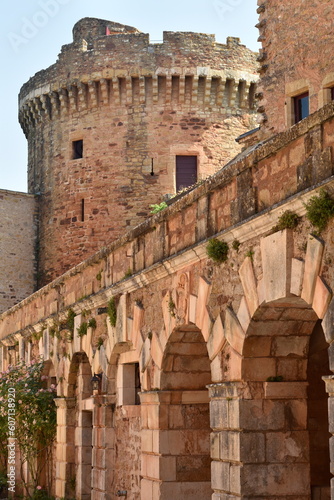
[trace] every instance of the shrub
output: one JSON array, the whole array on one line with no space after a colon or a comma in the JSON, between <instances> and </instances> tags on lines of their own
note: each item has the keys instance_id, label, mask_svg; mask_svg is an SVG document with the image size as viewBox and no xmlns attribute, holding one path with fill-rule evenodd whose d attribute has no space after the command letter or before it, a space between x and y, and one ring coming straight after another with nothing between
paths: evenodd
<instances>
[{"instance_id":1,"label":"shrub","mask_svg":"<svg viewBox=\"0 0 334 500\"><path fill-rule=\"evenodd\" d=\"M66 325L69 330L73 332L74 332L74 319L76 315L73 309L69 309L67 315Z\"/></svg>"},{"instance_id":2,"label":"shrub","mask_svg":"<svg viewBox=\"0 0 334 500\"><path fill-rule=\"evenodd\" d=\"M167 208L167 204L166 202L162 202L159 204L154 204L150 205L151 211L150 213L153 214L155 214Z\"/></svg>"},{"instance_id":3,"label":"shrub","mask_svg":"<svg viewBox=\"0 0 334 500\"><path fill-rule=\"evenodd\" d=\"M240 245L241 245L239 241L238 240L234 240L232 244L232 248L238 252Z\"/></svg>"},{"instance_id":4,"label":"shrub","mask_svg":"<svg viewBox=\"0 0 334 500\"><path fill-rule=\"evenodd\" d=\"M29 475L29 485L23 479L25 490L39 491L40 480L45 472L49 491L51 487L52 450L56 434L56 408L54 402L56 391L55 384L46 389L44 381L49 377L43 375L44 364L42 360L37 360L27 364L21 362L13 366L9 366L7 370L0 374L0 443L14 432L16 441L23 464L27 464ZM14 430L8 427L10 418L13 414L15 408L15 426Z\"/></svg>"},{"instance_id":5,"label":"shrub","mask_svg":"<svg viewBox=\"0 0 334 500\"><path fill-rule=\"evenodd\" d=\"M113 296L109 301L108 304L107 312L110 322L111 326L115 327L116 326L117 314L117 310L115 300Z\"/></svg>"},{"instance_id":6,"label":"shrub","mask_svg":"<svg viewBox=\"0 0 334 500\"><path fill-rule=\"evenodd\" d=\"M83 322L77 330L77 334L79 337L83 337L83 336L87 335L88 325L88 323L87 322Z\"/></svg>"},{"instance_id":7,"label":"shrub","mask_svg":"<svg viewBox=\"0 0 334 500\"><path fill-rule=\"evenodd\" d=\"M334 201L327 192L323 189L319 190L319 195L315 195L311 197L309 201L305 204L306 210L306 216L313 226L315 226L319 232L323 231L326 228L329 221L334 215Z\"/></svg>"},{"instance_id":8,"label":"shrub","mask_svg":"<svg viewBox=\"0 0 334 500\"><path fill-rule=\"evenodd\" d=\"M223 241L221 241L215 238L214 238L210 240L209 241L206 248L208 257L217 263L225 262L227 259L228 254L228 250L229 248L227 243Z\"/></svg>"},{"instance_id":9,"label":"shrub","mask_svg":"<svg viewBox=\"0 0 334 500\"><path fill-rule=\"evenodd\" d=\"M285 229L293 229L299 224L300 218L297 214L289 210L287 210L279 217L278 222L272 229L272 233L279 231L281 231Z\"/></svg>"},{"instance_id":10,"label":"shrub","mask_svg":"<svg viewBox=\"0 0 334 500\"><path fill-rule=\"evenodd\" d=\"M97 325L96 320L95 318L91 318L88 322L88 327L91 328L95 329Z\"/></svg>"}]
</instances>

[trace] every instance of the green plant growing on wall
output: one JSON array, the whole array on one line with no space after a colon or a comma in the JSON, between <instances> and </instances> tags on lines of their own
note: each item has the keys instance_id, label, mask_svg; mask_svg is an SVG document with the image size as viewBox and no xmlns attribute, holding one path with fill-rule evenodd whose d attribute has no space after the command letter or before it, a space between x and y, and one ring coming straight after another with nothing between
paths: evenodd
<instances>
[{"instance_id":1,"label":"green plant growing on wall","mask_svg":"<svg viewBox=\"0 0 334 500\"><path fill-rule=\"evenodd\" d=\"M282 382L284 379L284 377L280 375L276 376L271 376L267 378L267 382Z\"/></svg>"},{"instance_id":2,"label":"green plant growing on wall","mask_svg":"<svg viewBox=\"0 0 334 500\"><path fill-rule=\"evenodd\" d=\"M66 326L73 334L74 331L74 320L76 315L73 309L70 308L67 313Z\"/></svg>"},{"instance_id":3,"label":"green plant growing on wall","mask_svg":"<svg viewBox=\"0 0 334 500\"><path fill-rule=\"evenodd\" d=\"M171 296L168 303L168 310L171 316L175 318L176 317L176 313L175 312L176 306Z\"/></svg>"},{"instance_id":4,"label":"green plant growing on wall","mask_svg":"<svg viewBox=\"0 0 334 500\"><path fill-rule=\"evenodd\" d=\"M97 323L95 318L90 318L88 322L88 327L94 329L96 329Z\"/></svg>"},{"instance_id":5,"label":"green plant growing on wall","mask_svg":"<svg viewBox=\"0 0 334 500\"><path fill-rule=\"evenodd\" d=\"M32 336L33 339L38 342L42 337L43 335L43 329L39 330L41 331L35 332L33 333Z\"/></svg>"},{"instance_id":6,"label":"green plant growing on wall","mask_svg":"<svg viewBox=\"0 0 334 500\"><path fill-rule=\"evenodd\" d=\"M109 301L108 304L107 312L110 322L111 326L115 327L116 325L117 315L117 311L115 299L113 296Z\"/></svg>"},{"instance_id":7,"label":"green plant growing on wall","mask_svg":"<svg viewBox=\"0 0 334 500\"><path fill-rule=\"evenodd\" d=\"M219 240L215 238L212 238L208 243L206 249L208 257L216 263L221 263L226 261L228 257L228 253L229 247L227 243L223 241Z\"/></svg>"},{"instance_id":8,"label":"green plant growing on wall","mask_svg":"<svg viewBox=\"0 0 334 500\"><path fill-rule=\"evenodd\" d=\"M151 211L150 213L153 214L155 214L167 208L167 204L166 202L162 202L159 204L154 204L150 205Z\"/></svg>"},{"instance_id":9,"label":"green plant growing on wall","mask_svg":"<svg viewBox=\"0 0 334 500\"><path fill-rule=\"evenodd\" d=\"M306 212L306 216L313 226L317 228L318 233L322 232L327 226L330 220L334 215L334 200L330 196L324 189L320 189L319 194L311 197L309 201L305 204Z\"/></svg>"},{"instance_id":10,"label":"green plant growing on wall","mask_svg":"<svg viewBox=\"0 0 334 500\"><path fill-rule=\"evenodd\" d=\"M272 227L272 233L286 229L294 229L298 225L300 221L300 217L295 213L289 210L286 210L278 219L278 221L276 225Z\"/></svg>"},{"instance_id":11,"label":"green plant growing on wall","mask_svg":"<svg viewBox=\"0 0 334 500\"><path fill-rule=\"evenodd\" d=\"M123 280L124 279L126 279L132 276L133 272L131 268L130 268L125 272Z\"/></svg>"},{"instance_id":12,"label":"green plant growing on wall","mask_svg":"<svg viewBox=\"0 0 334 500\"><path fill-rule=\"evenodd\" d=\"M250 258L253 261L255 251L254 253L253 249L250 249L246 252L245 256Z\"/></svg>"},{"instance_id":13,"label":"green plant growing on wall","mask_svg":"<svg viewBox=\"0 0 334 500\"><path fill-rule=\"evenodd\" d=\"M102 279L102 270L100 270L96 276L96 280L99 281L103 280Z\"/></svg>"},{"instance_id":14,"label":"green plant growing on wall","mask_svg":"<svg viewBox=\"0 0 334 500\"><path fill-rule=\"evenodd\" d=\"M79 328L77 328L77 334L79 337L83 337L83 336L87 335L88 327L88 323L86 322L82 322Z\"/></svg>"},{"instance_id":15,"label":"green plant growing on wall","mask_svg":"<svg viewBox=\"0 0 334 500\"><path fill-rule=\"evenodd\" d=\"M51 384L50 388L45 388L45 381L48 377L43 375L44 363L40 360L36 360L28 364L22 362L10 367L0 374L0 444L9 434L9 417L13 415L11 410L15 409L15 440L23 465L26 464L29 474L29 483L21 476L25 492L25 498L34 498L35 492L39 491L38 486L43 475L45 475L47 484L47 493L50 494L52 483L52 459L53 445L56 433L56 408L54 402L56 394L56 386ZM11 392L7 389L11 388Z\"/></svg>"},{"instance_id":16,"label":"green plant growing on wall","mask_svg":"<svg viewBox=\"0 0 334 500\"><path fill-rule=\"evenodd\" d=\"M97 349L100 350L100 349L103 345L104 341L102 337L99 337L97 341Z\"/></svg>"},{"instance_id":17,"label":"green plant growing on wall","mask_svg":"<svg viewBox=\"0 0 334 500\"><path fill-rule=\"evenodd\" d=\"M54 338L57 334L58 330L58 325L55 323L53 323L53 325L49 327L49 333L50 337Z\"/></svg>"},{"instance_id":18,"label":"green plant growing on wall","mask_svg":"<svg viewBox=\"0 0 334 500\"><path fill-rule=\"evenodd\" d=\"M232 248L238 252L239 250L239 248L241 244L238 240L234 240L232 244Z\"/></svg>"}]
</instances>

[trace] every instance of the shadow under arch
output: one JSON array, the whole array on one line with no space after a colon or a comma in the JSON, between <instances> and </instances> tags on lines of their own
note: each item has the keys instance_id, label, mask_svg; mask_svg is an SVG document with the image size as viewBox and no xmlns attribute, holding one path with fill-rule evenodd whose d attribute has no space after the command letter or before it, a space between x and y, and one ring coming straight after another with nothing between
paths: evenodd
<instances>
[{"instance_id":1,"label":"shadow under arch","mask_svg":"<svg viewBox=\"0 0 334 500\"><path fill-rule=\"evenodd\" d=\"M74 399L75 403L69 413L68 420L71 424L66 427L67 435L67 451L68 455L67 462L72 464L68 474L68 480L66 486L66 494L70 497L76 496L82 500L88 500L91 498L92 484L92 457L93 435L93 407L91 403L92 388L91 386L92 370L87 355L81 352L73 355L69 369L68 382L68 397Z\"/></svg>"},{"instance_id":2,"label":"shadow under arch","mask_svg":"<svg viewBox=\"0 0 334 500\"><path fill-rule=\"evenodd\" d=\"M253 442L253 449L244 454L241 482L248 485L244 494L265 496L266 498L285 499L295 496L313 499L330 498L330 473L329 450L328 413L327 407L328 399L322 377L330 374L328 356L328 348L319 319L313 309L303 299L296 297L287 298L261 305L254 314L246 331L241 362L241 379L247 383L251 394L241 403L239 416L243 432L249 434L248 440ZM260 435L262 448L260 449Z\"/></svg>"},{"instance_id":3,"label":"shadow under arch","mask_svg":"<svg viewBox=\"0 0 334 500\"><path fill-rule=\"evenodd\" d=\"M208 391L206 386L211 383L210 362L205 341L201 332L195 325L185 325L174 330L169 337L165 348L161 367L160 390L141 393L142 409L142 414L154 412L157 416L155 422L148 420L148 429L153 425L158 435L159 449L153 449L149 456L149 450L142 449L143 480L142 485L142 499L149 498L145 492L151 489L158 492L154 494L155 499L168 500L174 498L190 498L194 500L210 500L212 495L211 484L210 431L210 420ZM157 478L152 481L148 465L152 459L152 451L156 454L155 460L164 461L168 464L168 473L162 467Z\"/></svg>"}]
</instances>

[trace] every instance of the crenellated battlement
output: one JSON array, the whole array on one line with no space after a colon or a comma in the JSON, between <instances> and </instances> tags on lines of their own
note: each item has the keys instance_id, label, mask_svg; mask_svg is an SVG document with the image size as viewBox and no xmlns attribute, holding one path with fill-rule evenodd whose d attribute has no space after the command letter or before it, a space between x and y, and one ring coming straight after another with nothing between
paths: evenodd
<instances>
[{"instance_id":1,"label":"crenellated battlement","mask_svg":"<svg viewBox=\"0 0 334 500\"><path fill-rule=\"evenodd\" d=\"M22 87L20 94L20 123L27 136L30 127L45 117L52 119L59 116L82 111L104 105L112 106L141 104L148 106L154 104L169 106L189 105L188 107L237 109L235 108L253 109L255 84L258 80L256 59L256 55L240 43L238 38L229 37L226 44L216 43L214 35L186 32L163 32L163 43L153 44L149 42L149 36L132 27L97 19L85 18L77 23L73 29L73 43L63 46L57 62L46 70L39 72Z\"/></svg>"},{"instance_id":2,"label":"crenellated battlement","mask_svg":"<svg viewBox=\"0 0 334 500\"><path fill-rule=\"evenodd\" d=\"M220 108L230 111L254 109L255 79L253 75L238 71L198 71L203 74L192 75L171 74L172 70L165 70L160 69L158 74L143 75L141 71L132 76L126 75L126 71L118 70L114 71L104 70L99 80L94 80L92 75L80 81L75 80L67 84L63 82L57 90L52 90L52 86L37 89L26 96L20 103L19 119L25 134L28 135L30 127L34 127L36 123L44 119L55 119L59 117L103 106L118 107L122 105L127 106L143 105L148 106L156 105L174 107L187 106L189 110L193 108L212 109L216 111ZM111 73L118 73L123 75L111 77Z\"/></svg>"}]
</instances>

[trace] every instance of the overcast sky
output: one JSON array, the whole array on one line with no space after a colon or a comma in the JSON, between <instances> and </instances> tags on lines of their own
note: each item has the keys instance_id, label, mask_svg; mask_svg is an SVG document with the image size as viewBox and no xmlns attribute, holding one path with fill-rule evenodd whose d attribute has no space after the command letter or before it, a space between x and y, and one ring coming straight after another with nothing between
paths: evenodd
<instances>
[{"instance_id":1,"label":"overcast sky","mask_svg":"<svg viewBox=\"0 0 334 500\"><path fill-rule=\"evenodd\" d=\"M39 70L46 68L55 62L61 46L72 41L72 27L82 17L96 17L130 25L150 34L150 40L162 40L162 31L190 31L215 34L218 42L225 42L227 36L241 37L241 42L256 51L260 48L257 42L258 30L254 27L257 22L256 0L99 0L14 0L3 2L1 20L1 48L2 76L0 80L1 104L1 138L0 189L27 191L27 144L17 120L17 96L22 85Z\"/></svg>"}]
</instances>

